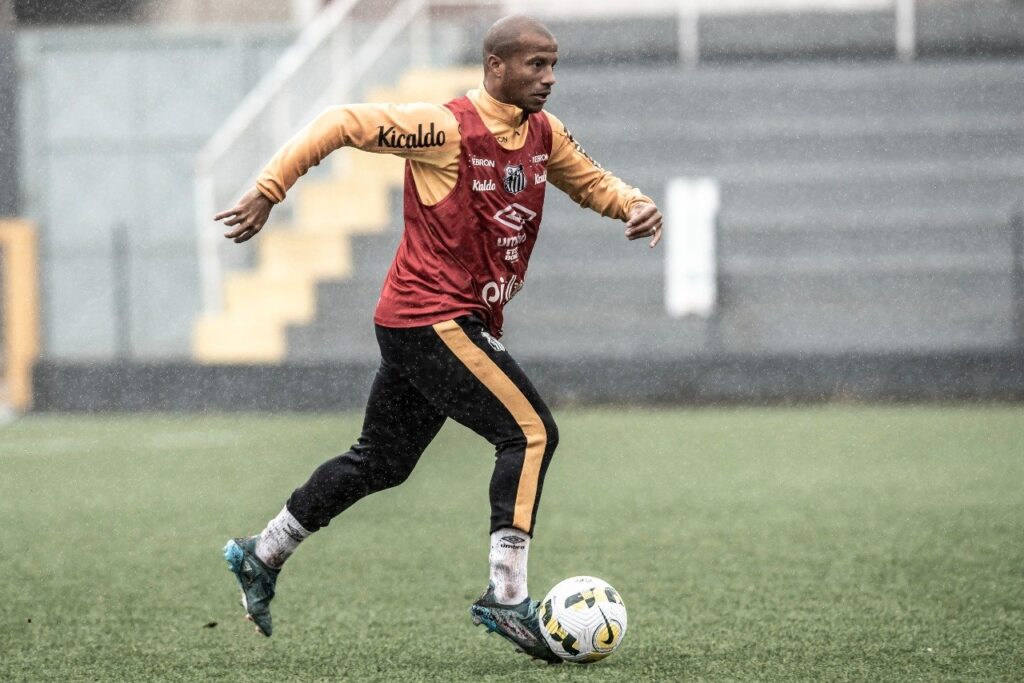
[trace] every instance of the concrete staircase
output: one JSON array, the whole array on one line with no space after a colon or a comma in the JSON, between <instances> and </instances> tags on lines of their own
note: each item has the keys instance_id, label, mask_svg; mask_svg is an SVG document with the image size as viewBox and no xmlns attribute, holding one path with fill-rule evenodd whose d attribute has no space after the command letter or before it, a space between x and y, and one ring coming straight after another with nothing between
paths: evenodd
<instances>
[{"instance_id":1,"label":"concrete staircase","mask_svg":"<svg viewBox=\"0 0 1024 683\"><path fill-rule=\"evenodd\" d=\"M316 318L318 282L346 280L352 273L354 259L352 241L359 236L379 234L391 224L393 215L401 215L401 203L393 205L393 190L401 185L403 174L402 160L386 155L369 154L350 150L338 150L325 161L329 172L304 178L295 186L286 201L294 206L290 223L271 222L253 243L257 253L255 269L227 274L224 284L224 306L222 314L198 319L193 336L193 354L196 361L212 363L269 363L282 361L287 355L287 328L291 325L307 325ZM392 88L377 88L370 92L367 101L392 102L444 102L474 86L480 77L476 70L454 69L441 71L410 71Z\"/></svg>"}]
</instances>

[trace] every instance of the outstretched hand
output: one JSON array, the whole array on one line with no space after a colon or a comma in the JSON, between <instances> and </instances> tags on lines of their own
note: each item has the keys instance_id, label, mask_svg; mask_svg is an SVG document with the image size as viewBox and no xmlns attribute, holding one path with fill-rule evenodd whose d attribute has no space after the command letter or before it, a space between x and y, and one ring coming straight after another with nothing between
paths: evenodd
<instances>
[{"instance_id":1,"label":"outstretched hand","mask_svg":"<svg viewBox=\"0 0 1024 683\"><path fill-rule=\"evenodd\" d=\"M652 203L644 202L633 206L629 213L625 235L630 241L647 237L653 238L649 245L652 249L660 242L662 234L662 215L656 206Z\"/></svg>"},{"instance_id":2,"label":"outstretched hand","mask_svg":"<svg viewBox=\"0 0 1024 683\"><path fill-rule=\"evenodd\" d=\"M264 226L273 207L273 202L261 193L257 188L253 188L239 199L236 205L232 208L221 212L214 216L215 221L224 220L224 225L235 229L224 233L224 237L232 240L236 243L242 243L254 237Z\"/></svg>"}]
</instances>

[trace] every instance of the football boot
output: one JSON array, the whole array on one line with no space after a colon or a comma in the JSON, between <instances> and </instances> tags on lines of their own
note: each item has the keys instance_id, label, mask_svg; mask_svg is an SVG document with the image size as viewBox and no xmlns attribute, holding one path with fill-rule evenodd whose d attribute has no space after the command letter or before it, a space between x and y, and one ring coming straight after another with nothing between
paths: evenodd
<instances>
[{"instance_id":1,"label":"football boot","mask_svg":"<svg viewBox=\"0 0 1024 683\"><path fill-rule=\"evenodd\" d=\"M480 598L470 606L470 611L474 624L485 626L489 632L494 632L513 643L519 650L535 659L539 659L554 664L559 664L563 661L549 648L542 634L538 616L538 603L527 598L522 602L514 606L498 604L494 594L494 587L491 583L488 588Z\"/></svg>"},{"instance_id":2,"label":"football boot","mask_svg":"<svg viewBox=\"0 0 1024 683\"><path fill-rule=\"evenodd\" d=\"M257 536L246 538L236 538L228 541L223 550L224 556L241 589L241 603L246 612L246 618L255 624L259 633L267 637L272 635L272 623L269 605L275 594L275 585L280 570L269 567L256 556L255 551Z\"/></svg>"}]
</instances>

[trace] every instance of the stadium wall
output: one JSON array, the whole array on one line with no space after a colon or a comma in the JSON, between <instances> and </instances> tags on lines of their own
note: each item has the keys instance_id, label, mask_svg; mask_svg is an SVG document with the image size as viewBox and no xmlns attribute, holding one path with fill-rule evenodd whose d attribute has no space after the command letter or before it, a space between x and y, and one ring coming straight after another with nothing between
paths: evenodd
<instances>
[{"instance_id":1,"label":"stadium wall","mask_svg":"<svg viewBox=\"0 0 1024 683\"><path fill-rule=\"evenodd\" d=\"M22 95L23 141L28 214L42 225L45 356L35 375L36 410L320 410L361 407L374 367L369 360L300 361L275 367L198 366L179 360L187 353L189 329L198 307L191 191L191 158L198 146L288 40L287 32L275 31L228 37L211 32L102 29L84 29L74 32L26 31L19 46L26 82ZM573 361L575 344L567 335L556 354L544 345L546 355L516 354L553 403L648 402L700 403L852 400L1022 399L1020 332L1015 346L1007 349L888 349L876 352L840 352L722 349L722 355L704 355L701 348L673 349L673 357L599 356L592 353ZM593 40L611 52L619 44Z\"/></svg>"},{"instance_id":2,"label":"stadium wall","mask_svg":"<svg viewBox=\"0 0 1024 683\"><path fill-rule=\"evenodd\" d=\"M762 356L738 355L668 359L631 359L539 360L522 364L543 396L553 405L635 404L662 405L772 404L865 401L1024 401L1024 349L990 352L934 354L875 354ZM203 366L187 363L124 363L74 364L43 362L37 366L34 378L35 411L50 412L217 411L305 411L356 410L362 408L376 368L376 363L287 364L276 366Z\"/></svg>"},{"instance_id":3,"label":"stadium wall","mask_svg":"<svg viewBox=\"0 0 1024 683\"><path fill-rule=\"evenodd\" d=\"M187 356L191 324L199 308L193 199L193 164L199 148L294 38L291 28L248 28L243 32L122 27L19 30L18 55L23 79L20 96L21 174L25 184L23 214L40 226L43 353L52 358L87 361L122 357L156 359Z\"/></svg>"},{"instance_id":4,"label":"stadium wall","mask_svg":"<svg viewBox=\"0 0 1024 683\"><path fill-rule=\"evenodd\" d=\"M291 40L295 29L248 26L232 35L218 29L133 27L19 30L20 112L19 143L0 144L0 166L15 162L14 149L21 147L20 169L23 185L21 213L41 227L44 354L53 360L107 360L124 357L154 361L189 357L191 326L199 310L195 238L192 222L192 162L195 151ZM710 16L701 19L703 60L834 56L875 57L892 52L891 14L862 12ZM918 15L919 53L949 52L955 54L1024 53L1024 2L921 2ZM613 20L551 21L573 63L676 60L675 22L643 16ZM12 182L0 186L0 209L16 204ZM10 72L4 69L0 89L13 87ZM474 64L478 58L476 44L462 58ZM0 127L0 136L14 136L14 125ZM460 35L473 34L474 29L462 25Z\"/></svg>"}]
</instances>

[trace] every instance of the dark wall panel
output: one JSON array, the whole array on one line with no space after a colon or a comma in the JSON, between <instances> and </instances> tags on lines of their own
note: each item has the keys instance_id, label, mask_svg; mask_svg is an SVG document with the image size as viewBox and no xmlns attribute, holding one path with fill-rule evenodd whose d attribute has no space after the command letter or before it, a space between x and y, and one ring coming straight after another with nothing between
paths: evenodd
<instances>
[{"instance_id":1,"label":"dark wall panel","mask_svg":"<svg viewBox=\"0 0 1024 683\"><path fill-rule=\"evenodd\" d=\"M142 4L141 0L15 0L14 5L19 21L28 24L57 24L123 22L131 20Z\"/></svg>"},{"instance_id":2,"label":"dark wall panel","mask_svg":"<svg viewBox=\"0 0 1024 683\"><path fill-rule=\"evenodd\" d=\"M1024 350L980 353L813 356L729 356L663 360L639 359L587 359L576 362L556 360L523 363L540 392L551 404L662 404L685 405L806 403L830 401L905 401L1024 400ZM278 366L203 366L186 364L65 364L43 363L35 367L35 410L83 412L168 411L305 411L362 409L376 368L376 363L297 364Z\"/></svg>"},{"instance_id":3,"label":"dark wall panel","mask_svg":"<svg viewBox=\"0 0 1024 683\"><path fill-rule=\"evenodd\" d=\"M13 216L18 214L20 209L19 200L17 126L17 89L18 71L14 66L16 62L15 22L8 3L0 2L0 180L0 216Z\"/></svg>"}]
</instances>

